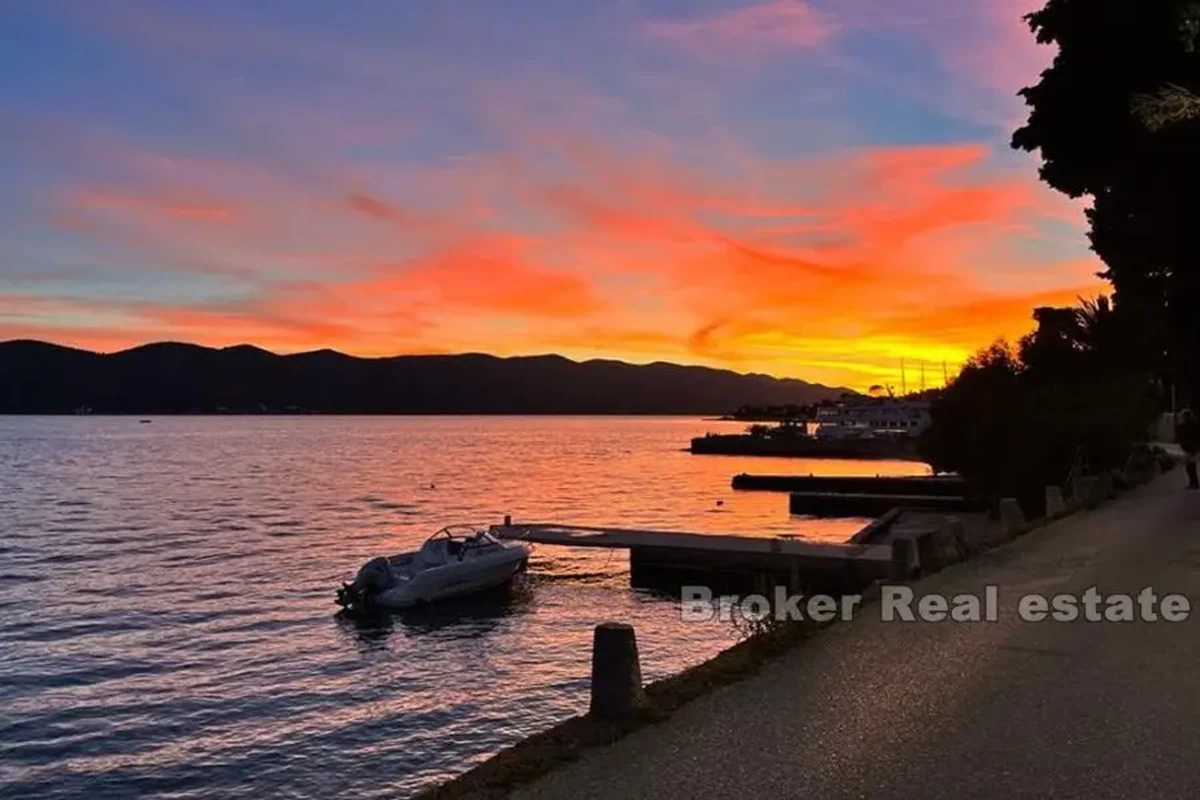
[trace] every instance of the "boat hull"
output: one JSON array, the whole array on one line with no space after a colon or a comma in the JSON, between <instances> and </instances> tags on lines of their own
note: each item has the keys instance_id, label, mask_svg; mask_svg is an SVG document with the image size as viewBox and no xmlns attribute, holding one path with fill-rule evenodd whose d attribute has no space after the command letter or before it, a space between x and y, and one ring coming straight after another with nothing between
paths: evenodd
<instances>
[{"instance_id":1,"label":"boat hull","mask_svg":"<svg viewBox=\"0 0 1200 800\"><path fill-rule=\"evenodd\" d=\"M387 608L407 608L417 605L479 593L509 583L527 564L528 552L521 550L508 552L486 564L453 564L425 570L398 584L372 596L373 604Z\"/></svg>"}]
</instances>

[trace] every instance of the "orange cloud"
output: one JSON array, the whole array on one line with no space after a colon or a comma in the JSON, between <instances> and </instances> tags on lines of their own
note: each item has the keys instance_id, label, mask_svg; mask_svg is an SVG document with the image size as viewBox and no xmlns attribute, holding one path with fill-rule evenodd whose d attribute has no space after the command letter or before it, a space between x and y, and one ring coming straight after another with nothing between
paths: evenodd
<instances>
[{"instance_id":1,"label":"orange cloud","mask_svg":"<svg viewBox=\"0 0 1200 800\"><path fill-rule=\"evenodd\" d=\"M347 286L348 295L369 307L374 298L415 304L420 307L460 310L472 313L534 317L578 317L600 312L604 307L584 277L537 266L537 240L521 236L492 234L462 241L451 248L411 262L381 265L381 277Z\"/></svg>"},{"instance_id":2,"label":"orange cloud","mask_svg":"<svg viewBox=\"0 0 1200 800\"><path fill-rule=\"evenodd\" d=\"M1048 219L1060 225L1065 213L1032 178L996 170L988 147L976 144L855 149L801 160L742 156L736 170L707 168L650 145L612 142L568 126L545 126L536 132L537 147L480 155L442 167L372 169L370 192L352 170L327 167L318 178L280 168L164 159L141 153L129 158L121 190L90 187L63 194L68 212L85 215L88 224L75 231L153 263L156 269L195 273L224 282L216 299L112 304L84 300L69 308L44 308L20 317L0 306L2 329L67 335L76 343L114 340L113 326L146 338L181 338L211 344L255 343L285 351L329 346L363 354L476 350L509 353L560 351L570 356L684 361L803 377L862 388L897 375L900 361L955 364L999 334L1014 338L1029 329L1031 308L1093 293L1086 259L1005 255L1004 245ZM219 222L178 213L179 209L219 207L231 212ZM1021 281L997 277L1019 266ZM415 208L390 197L422 200Z\"/></svg>"},{"instance_id":3,"label":"orange cloud","mask_svg":"<svg viewBox=\"0 0 1200 800\"><path fill-rule=\"evenodd\" d=\"M988 253L1044 212L1043 189L1031 179L986 174L987 149L976 145L864 150L837 157L834 171L824 161L807 171L802 164L783 171L830 177L824 202L794 206L803 223L784 227L790 235L777 236L704 221L712 197L702 191L689 199L685 182L660 191L623 172L616 160L604 162L605 183L558 187L537 197L573 224L573 237L592 244L614 262L637 264L643 274L653 275L672 308L670 319L691 321L688 329L677 328L678 342L697 360L808 375L819 364L838 380L861 386L883 372L897 371L900 358L960 362L975 348L1002 334L1015 338L1029 329L1033 305L1072 302L1077 295L1095 293L1100 281L1086 281L1078 259L1044 265L1042 278L1028 279L1022 292L999 291L987 282ZM721 203L723 212L737 214L736 204ZM648 200L671 195L670 206ZM979 261L985 274L972 272L972 261Z\"/></svg>"}]
</instances>

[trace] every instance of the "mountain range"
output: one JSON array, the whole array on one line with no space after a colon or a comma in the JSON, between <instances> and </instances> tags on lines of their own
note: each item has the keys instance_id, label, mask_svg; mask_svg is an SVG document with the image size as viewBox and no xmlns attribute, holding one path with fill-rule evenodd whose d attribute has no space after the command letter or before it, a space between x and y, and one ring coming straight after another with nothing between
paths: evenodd
<instances>
[{"instance_id":1,"label":"mountain range","mask_svg":"<svg viewBox=\"0 0 1200 800\"><path fill-rule=\"evenodd\" d=\"M364 358L327 350L281 355L248 345L214 348L172 342L152 343L107 355L33 340L0 341L0 414L63 414L84 410L99 414L247 413L418 414L719 414L746 405L809 404L849 391L792 379L665 363L636 365L610 360L574 361L558 355L499 357L484 354L422 355Z\"/></svg>"}]
</instances>

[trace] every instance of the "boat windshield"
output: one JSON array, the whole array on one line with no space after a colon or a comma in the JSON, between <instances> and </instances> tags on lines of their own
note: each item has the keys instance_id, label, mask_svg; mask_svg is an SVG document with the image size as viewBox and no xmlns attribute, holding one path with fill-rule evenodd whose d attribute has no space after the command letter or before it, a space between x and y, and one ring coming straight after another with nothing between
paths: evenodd
<instances>
[{"instance_id":1,"label":"boat windshield","mask_svg":"<svg viewBox=\"0 0 1200 800\"><path fill-rule=\"evenodd\" d=\"M451 525L445 527L432 536L428 541L446 540L464 543L471 543L482 544L499 542L487 530L478 526L468 525Z\"/></svg>"}]
</instances>

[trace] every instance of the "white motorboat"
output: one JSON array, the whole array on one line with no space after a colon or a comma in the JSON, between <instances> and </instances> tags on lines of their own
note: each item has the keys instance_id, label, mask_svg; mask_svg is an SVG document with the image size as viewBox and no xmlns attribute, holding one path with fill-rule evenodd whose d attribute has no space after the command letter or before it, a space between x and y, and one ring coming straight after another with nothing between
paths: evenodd
<instances>
[{"instance_id":1,"label":"white motorboat","mask_svg":"<svg viewBox=\"0 0 1200 800\"><path fill-rule=\"evenodd\" d=\"M527 542L501 541L486 530L471 526L456 525L443 528L424 542L418 551L386 557L380 556L369 561L360 569L353 583L343 585L337 596L338 603L348 610L368 611L373 609L404 608L482 591L508 583L515 574L525 568L532 548Z\"/></svg>"}]
</instances>

